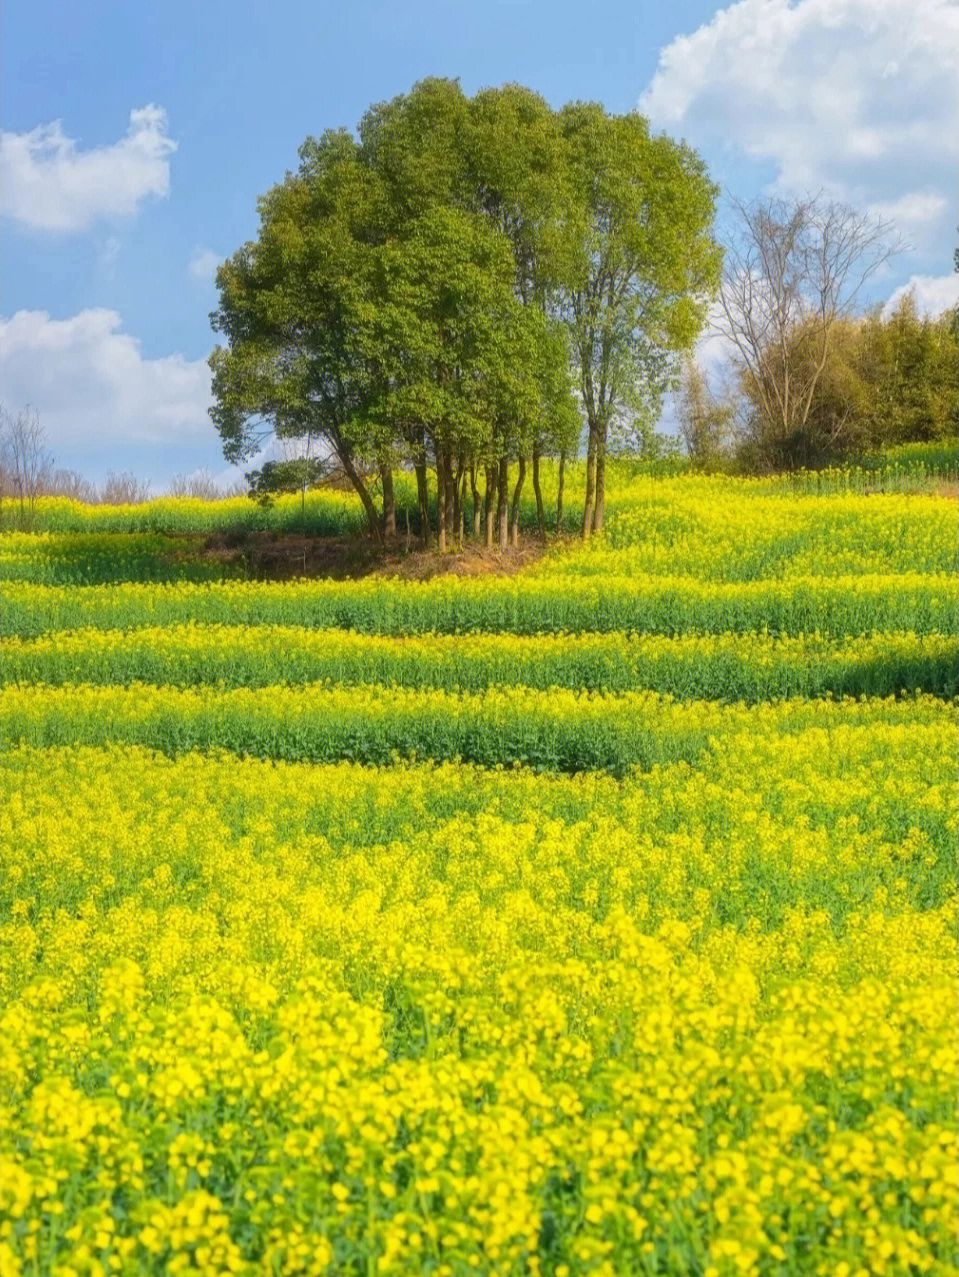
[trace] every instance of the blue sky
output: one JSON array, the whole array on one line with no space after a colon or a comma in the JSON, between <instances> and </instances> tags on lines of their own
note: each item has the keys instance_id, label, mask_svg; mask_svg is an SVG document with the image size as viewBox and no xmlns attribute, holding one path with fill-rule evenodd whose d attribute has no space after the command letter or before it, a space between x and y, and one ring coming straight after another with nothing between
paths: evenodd
<instances>
[{"instance_id":1,"label":"blue sky","mask_svg":"<svg viewBox=\"0 0 959 1277\"><path fill-rule=\"evenodd\" d=\"M699 146L717 180L736 195L825 189L894 219L911 247L874 286L881 299L912 282L921 303L934 309L953 301L957 147L954 115L959 54L959 8L949 0L741 0L727 8L705 3L640 4L603 0L588 7L540 0L325 4L247 1L164 4L6 0L2 31L3 137L0 143L0 388L5 406L37 408L59 463L98 478L109 468L133 470L160 486L175 472L224 471L215 434L206 417L213 265L256 232L255 198L292 167L304 135L355 122L370 103L406 90L425 74L458 76L466 91L514 80L530 86L557 106L573 98L597 99L615 112L641 107L656 125Z\"/></svg>"}]
</instances>

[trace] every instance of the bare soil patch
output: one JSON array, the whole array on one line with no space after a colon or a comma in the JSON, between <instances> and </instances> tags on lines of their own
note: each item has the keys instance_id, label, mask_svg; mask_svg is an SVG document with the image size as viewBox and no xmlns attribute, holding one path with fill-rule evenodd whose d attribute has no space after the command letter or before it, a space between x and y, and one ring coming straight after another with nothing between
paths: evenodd
<instances>
[{"instance_id":1,"label":"bare soil patch","mask_svg":"<svg viewBox=\"0 0 959 1277\"><path fill-rule=\"evenodd\" d=\"M412 580L427 580L440 575L471 576L514 574L538 561L556 541L551 538L547 543L536 537L523 537L517 547L502 551L468 543L444 554L406 544L404 537L387 545L378 545L365 538L361 539L310 536L264 531L226 531L196 539L191 549L205 560L244 567L249 576L262 580L284 580L303 578L357 579L374 574Z\"/></svg>"}]
</instances>

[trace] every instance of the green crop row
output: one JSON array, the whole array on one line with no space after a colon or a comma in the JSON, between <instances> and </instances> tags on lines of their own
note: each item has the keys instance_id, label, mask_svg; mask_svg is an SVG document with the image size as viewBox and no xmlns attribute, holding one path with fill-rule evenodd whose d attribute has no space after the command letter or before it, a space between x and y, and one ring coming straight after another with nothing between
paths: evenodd
<instances>
[{"instance_id":1,"label":"green crop row","mask_svg":"<svg viewBox=\"0 0 959 1277\"><path fill-rule=\"evenodd\" d=\"M175 536L159 533L94 532L90 533L10 533L0 536L0 581L67 586L126 582L219 580L244 574L239 565L201 557L196 537Z\"/></svg>"},{"instance_id":2,"label":"green crop row","mask_svg":"<svg viewBox=\"0 0 959 1277\"><path fill-rule=\"evenodd\" d=\"M697 760L713 737L731 729L752 713L758 729L787 732L828 721L831 713L845 715L847 723L932 720L948 711L935 699L839 701L828 707L818 701L775 702L765 720L755 708L695 700L685 704L649 692L609 695L513 688L459 695L434 690L355 686L272 687L257 689L178 689L132 684L128 687L8 687L0 690L0 744L35 746L120 743L142 745L170 754L217 748L259 757L320 762L347 759L382 765L396 758L462 759L486 766L522 764L538 769L574 772L599 768L617 774L666 762Z\"/></svg>"},{"instance_id":3,"label":"green crop row","mask_svg":"<svg viewBox=\"0 0 959 1277\"><path fill-rule=\"evenodd\" d=\"M754 701L788 696L883 695L920 691L946 696L959 694L959 639L950 635L887 634L848 640L744 634L695 635L678 638L613 634L533 636L471 634L397 637L279 626L242 627L189 625L128 631L86 629L25 640L10 639L0 647L0 682L49 685L150 683L155 685L249 687L302 683L375 684L474 692L498 685L622 692L647 689L677 697Z\"/></svg>"},{"instance_id":4,"label":"green crop row","mask_svg":"<svg viewBox=\"0 0 959 1277\"><path fill-rule=\"evenodd\" d=\"M956 629L957 582L953 575L906 574L809 577L727 584L695 581L689 578L649 577L438 578L424 583L368 578L352 582L315 581L275 584L234 581L220 584L128 584L74 588L0 583L0 637L34 637L47 632L85 628L115 629L190 623L242 625L281 624L388 634L481 631L520 634L627 631L664 634L763 630L792 635L816 633L837 638L889 631L909 631L917 634L950 633Z\"/></svg>"}]
</instances>

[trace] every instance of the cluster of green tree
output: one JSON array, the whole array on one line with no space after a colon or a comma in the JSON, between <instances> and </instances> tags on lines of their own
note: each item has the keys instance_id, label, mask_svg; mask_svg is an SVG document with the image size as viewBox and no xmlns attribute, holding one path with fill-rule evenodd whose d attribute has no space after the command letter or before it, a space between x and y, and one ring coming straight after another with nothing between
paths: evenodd
<instances>
[{"instance_id":1,"label":"cluster of green tree","mask_svg":"<svg viewBox=\"0 0 959 1277\"><path fill-rule=\"evenodd\" d=\"M439 548L468 534L505 546L518 537L520 495L530 472L542 529L546 527L539 468L542 456L558 457L557 524L562 524L564 459L578 451L585 421L587 473L583 534L602 529L605 503L605 464L611 428L640 429L652 420L702 326L706 302L718 279L721 256L712 235L716 191L699 157L685 145L651 133L640 114L610 115L598 104L573 103L556 112L539 96L517 85L485 90L468 99L454 80L431 79L365 113L356 135L341 129L303 143L299 168L259 200L260 231L218 270L219 305L211 320L227 341L212 354L215 423L231 462L254 456L267 436L318 441L356 489L375 537L396 534L392 475L401 466L417 475L419 537L428 544L434 508Z\"/></svg>"},{"instance_id":2,"label":"cluster of green tree","mask_svg":"<svg viewBox=\"0 0 959 1277\"><path fill-rule=\"evenodd\" d=\"M959 311L950 311L938 316L920 316L912 294L905 294L892 312L876 309L863 316L842 318L834 323L825 350L803 324L790 328L780 364L770 359L758 361L755 368L739 368L736 388L726 396L712 393L701 371L692 363L685 370L679 413L680 427L692 464L707 467L731 460L746 471L790 470L802 467L814 468L860 453L916 442L931 442L959 435ZM814 386L806 413L795 415L788 427L767 408L775 393L774 380L788 388Z\"/></svg>"},{"instance_id":3,"label":"cluster of green tree","mask_svg":"<svg viewBox=\"0 0 959 1277\"><path fill-rule=\"evenodd\" d=\"M844 319L835 326L825 362L802 428L789 435L767 430L760 408L762 393L747 377L743 382L750 422L739 451L743 465L780 470L820 466L850 454L914 442L936 441L959 433L959 344L952 315L919 316L912 295L905 295L890 314L876 310L859 319ZM815 348L799 329L792 335L787 358L797 385L809 380Z\"/></svg>"}]
</instances>

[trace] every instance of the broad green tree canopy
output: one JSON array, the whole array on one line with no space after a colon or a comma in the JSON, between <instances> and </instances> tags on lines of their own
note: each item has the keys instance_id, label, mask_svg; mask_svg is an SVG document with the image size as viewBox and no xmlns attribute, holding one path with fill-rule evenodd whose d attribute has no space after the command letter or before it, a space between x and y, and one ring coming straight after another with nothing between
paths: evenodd
<instances>
[{"instance_id":1,"label":"broad green tree canopy","mask_svg":"<svg viewBox=\"0 0 959 1277\"><path fill-rule=\"evenodd\" d=\"M356 137L343 129L305 140L299 168L260 199L260 234L219 268L220 303L212 321L227 343L211 355L215 401L212 415L231 461L255 455L266 434L322 440L358 490L373 530L389 526L393 467L408 464L418 471L421 522L430 518L426 466L436 471L441 543L446 515L456 520L468 474L481 467L505 484L510 461L535 464L541 455L573 450L585 419L590 477L584 532L602 526L606 437L616 414L651 415L702 324L705 303L718 275L718 252L711 235L715 190L696 154L664 137L652 137L641 115L612 116L596 104L573 103L559 112L521 85L483 90L470 100L452 80L432 79L364 114ZM368 476L379 473L383 512L377 510Z\"/></svg>"}]
</instances>

